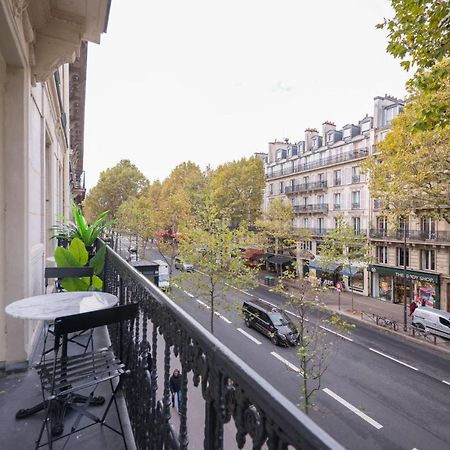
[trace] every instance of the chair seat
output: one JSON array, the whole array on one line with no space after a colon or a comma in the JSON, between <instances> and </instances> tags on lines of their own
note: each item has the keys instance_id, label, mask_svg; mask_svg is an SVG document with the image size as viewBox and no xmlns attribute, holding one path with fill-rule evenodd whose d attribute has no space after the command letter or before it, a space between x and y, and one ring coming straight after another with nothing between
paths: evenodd
<instances>
[{"instance_id":1,"label":"chair seat","mask_svg":"<svg viewBox=\"0 0 450 450\"><path fill-rule=\"evenodd\" d=\"M114 354L110 349L102 349L94 352L89 352L79 355L63 358L59 358L55 361L51 360L38 364L36 368L41 379L42 387L51 394L53 385L53 396L65 395L74 390L78 390L90 387L104 381L117 377L124 373L124 365Z\"/></svg>"}]
</instances>

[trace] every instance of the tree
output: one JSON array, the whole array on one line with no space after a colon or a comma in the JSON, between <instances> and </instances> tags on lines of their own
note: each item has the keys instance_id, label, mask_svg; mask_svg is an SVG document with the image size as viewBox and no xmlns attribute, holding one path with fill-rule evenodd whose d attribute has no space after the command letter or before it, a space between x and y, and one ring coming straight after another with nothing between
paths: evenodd
<instances>
[{"instance_id":1,"label":"tree","mask_svg":"<svg viewBox=\"0 0 450 450\"><path fill-rule=\"evenodd\" d=\"M261 207L265 182L263 162L259 159L255 157L251 157L227 163L220 166L210 175L210 185L212 200L220 211L230 218L232 226L239 226L241 222L245 221L250 224L254 223L256 219L260 217Z\"/></svg>"},{"instance_id":2,"label":"tree","mask_svg":"<svg viewBox=\"0 0 450 450\"><path fill-rule=\"evenodd\" d=\"M449 2L445 0L391 0L391 4L395 14L392 19L386 19L376 27L388 30L388 44L387 49L393 56L402 60L401 65L408 71L412 65L422 68L429 68L442 59L450 55L450 9Z\"/></svg>"},{"instance_id":3,"label":"tree","mask_svg":"<svg viewBox=\"0 0 450 450\"><path fill-rule=\"evenodd\" d=\"M313 276L305 279L298 279L293 272L285 272L278 285L274 290L284 295L287 299L287 303L295 312L294 320L298 331L298 342L297 353L301 379L301 388L302 408L307 415L310 409L314 405L313 400L314 395L321 387L321 379L328 367L329 360L333 354L337 352L337 335L328 333L323 327L333 326L342 331L352 328L336 314L331 315L320 303L320 295L327 289L320 286L319 280ZM289 290L287 280L291 280ZM295 279L295 286L291 283Z\"/></svg>"},{"instance_id":4,"label":"tree","mask_svg":"<svg viewBox=\"0 0 450 450\"><path fill-rule=\"evenodd\" d=\"M349 286L351 288L352 312L354 309L353 277L357 270L355 266L362 264L367 265L370 259L370 254L367 242L366 236L357 234L350 224L346 222L342 216L338 216L337 221L336 228L328 233L325 237L320 247L320 261L325 266L332 264L339 264L345 267L349 274Z\"/></svg>"},{"instance_id":5,"label":"tree","mask_svg":"<svg viewBox=\"0 0 450 450\"><path fill-rule=\"evenodd\" d=\"M275 198L269 205L268 210L263 215L263 219L256 220L255 226L260 229L262 235L267 243L268 244L273 243L275 255L279 253L280 247L285 241L291 237L293 228L292 223L294 216L292 205L280 198Z\"/></svg>"},{"instance_id":6,"label":"tree","mask_svg":"<svg viewBox=\"0 0 450 450\"><path fill-rule=\"evenodd\" d=\"M449 211L450 199L450 160L449 156L450 138L450 59L446 58L432 70L421 75L422 83L428 86L425 90L410 85L410 98L403 113L393 120L391 131L378 146L379 153L367 159L364 165L365 170L370 172L369 188L373 197L381 200L386 213L401 216L405 215L404 208L411 209L417 208L437 217L442 217L450 223ZM436 77L432 73L438 70L441 74L441 81L435 86ZM400 211L398 205L402 205Z\"/></svg>"},{"instance_id":7,"label":"tree","mask_svg":"<svg viewBox=\"0 0 450 450\"><path fill-rule=\"evenodd\" d=\"M142 240L143 246L142 250L144 255L149 240L155 237L156 229L156 221L154 217L156 211L145 195L140 197L130 197L121 204L118 210L118 223L121 230L125 230L137 236Z\"/></svg>"},{"instance_id":8,"label":"tree","mask_svg":"<svg viewBox=\"0 0 450 450\"><path fill-rule=\"evenodd\" d=\"M242 289L250 287L256 275L256 270L248 267L241 253L241 247L248 238L248 231L245 226L234 229L230 229L226 220L219 218L219 212L213 208L208 208L208 211L203 213L203 221L187 232L185 238L180 240L179 244L180 256L183 261L194 265L196 271L188 276L199 296L207 300L210 311L210 330L214 335L214 320L217 302L233 287Z\"/></svg>"},{"instance_id":9,"label":"tree","mask_svg":"<svg viewBox=\"0 0 450 450\"><path fill-rule=\"evenodd\" d=\"M102 172L97 185L90 190L83 203L85 214L91 219L107 209L113 218L117 217L118 210L121 204L130 197L137 197L148 185L148 181L144 175L139 170L139 169L128 160L121 160L117 165Z\"/></svg>"}]
</instances>

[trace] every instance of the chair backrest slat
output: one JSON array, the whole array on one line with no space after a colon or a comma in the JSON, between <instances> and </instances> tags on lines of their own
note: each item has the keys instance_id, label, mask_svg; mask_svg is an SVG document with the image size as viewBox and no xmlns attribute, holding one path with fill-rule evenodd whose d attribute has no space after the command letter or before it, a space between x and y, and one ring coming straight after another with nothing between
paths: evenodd
<instances>
[{"instance_id":1,"label":"chair backrest slat","mask_svg":"<svg viewBox=\"0 0 450 450\"><path fill-rule=\"evenodd\" d=\"M132 303L131 304L123 305L95 311L60 317L55 319L54 327L55 339L59 339L61 335L78 331L89 329L133 319L138 315L138 303Z\"/></svg>"},{"instance_id":2,"label":"chair backrest slat","mask_svg":"<svg viewBox=\"0 0 450 450\"><path fill-rule=\"evenodd\" d=\"M46 267L44 273L44 278L47 279L52 278L56 278L61 279L59 278L91 277L94 275L94 271L93 267L84 266L86 267Z\"/></svg>"}]
</instances>

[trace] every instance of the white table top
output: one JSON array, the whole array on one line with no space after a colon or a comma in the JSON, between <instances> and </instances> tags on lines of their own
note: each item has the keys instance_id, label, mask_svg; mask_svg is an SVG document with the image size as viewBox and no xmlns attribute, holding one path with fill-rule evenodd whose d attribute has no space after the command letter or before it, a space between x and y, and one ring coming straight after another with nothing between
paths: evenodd
<instances>
[{"instance_id":1,"label":"white table top","mask_svg":"<svg viewBox=\"0 0 450 450\"><path fill-rule=\"evenodd\" d=\"M92 311L104 309L114 306L118 303L118 298L112 294L94 291L86 292L70 292L54 293L30 297L16 301L10 304L5 308L5 312L12 317L23 319L29 319L51 321L58 317L72 315Z\"/></svg>"}]
</instances>

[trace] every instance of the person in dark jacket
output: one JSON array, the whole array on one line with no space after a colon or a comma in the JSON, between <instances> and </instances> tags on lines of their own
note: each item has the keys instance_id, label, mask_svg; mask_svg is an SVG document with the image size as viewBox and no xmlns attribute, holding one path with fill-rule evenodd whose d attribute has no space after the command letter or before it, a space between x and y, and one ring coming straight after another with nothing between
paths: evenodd
<instances>
[{"instance_id":1,"label":"person in dark jacket","mask_svg":"<svg viewBox=\"0 0 450 450\"><path fill-rule=\"evenodd\" d=\"M175 369L172 375L169 380L170 385L170 389L172 396L172 407L175 407L175 396L177 400L177 407L178 411L180 411L181 389L181 385L182 377L180 371L177 369Z\"/></svg>"}]
</instances>

